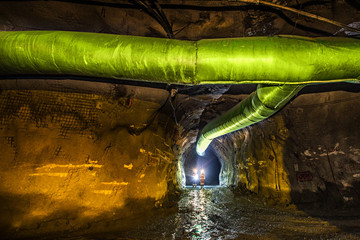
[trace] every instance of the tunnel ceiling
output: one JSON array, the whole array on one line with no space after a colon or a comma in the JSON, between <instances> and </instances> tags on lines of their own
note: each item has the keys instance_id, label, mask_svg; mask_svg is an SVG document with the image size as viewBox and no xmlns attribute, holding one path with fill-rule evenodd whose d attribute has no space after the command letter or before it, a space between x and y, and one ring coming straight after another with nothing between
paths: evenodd
<instances>
[{"instance_id":1,"label":"tunnel ceiling","mask_svg":"<svg viewBox=\"0 0 360 240\"><path fill-rule=\"evenodd\" d=\"M165 38L169 37L182 40L195 40L213 38L284 35L298 35L315 37L332 36L336 33L339 36L346 36L346 32L340 31L339 27L291 12L282 11L278 9L256 4L246 4L234 1L198 1L186 0L156 1L152 3L148 1L75 1L0 1L0 31L48 30L58 30L92 32ZM188 135L187 143L178 143L181 147L194 142L197 135L193 130L201 128L209 121L234 105L239 100L256 89L255 85L187 86L152 83L120 81L105 79L82 79L80 80L101 81L111 84L118 83L126 85L130 84L129 89L138 86L146 87L156 96L159 91L169 92L174 88L178 95L176 112L175 117L182 127L182 136ZM360 5L357 1L306 1L300 0L288 1L281 0L272 2L308 12L347 24L354 22L358 19L360 15L358 10ZM356 92L357 87L349 86L345 84L334 84L322 88L315 86L306 88L300 93L339 90L346 88ZM1 88L41 88L38 83L29 84L22 80L16 85L10 82L2 81ZM224 106L219 110L215 111L208 106L215 104ZM78 84L74 88L84 88L88 83ZM158 98L159 103L164 100Z\"/></svg>"}]
</instances>

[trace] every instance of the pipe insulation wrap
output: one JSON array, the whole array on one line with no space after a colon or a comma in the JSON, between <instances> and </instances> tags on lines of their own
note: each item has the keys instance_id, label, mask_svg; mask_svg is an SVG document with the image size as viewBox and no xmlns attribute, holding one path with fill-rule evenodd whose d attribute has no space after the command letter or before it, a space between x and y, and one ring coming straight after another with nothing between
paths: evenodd
<instances>
[{"instance_id":1,"label":"pipe insulation wrap","mask_svg":"<svg viewBox=\"0 0 360 240\"><path fill-rule=\"evenodd\" d=\"M200 40L198 44L196 81L202 84L235 83L256 83L279 84L298 84L340 81L359 80L360 72L359 64L360 58L360 40L345 38L310 38L294 36L276 36L274 37L253 37L230 39L218 39Z\"/></svg>"},{"instance_id":2,"label":"pipe insulation wrap","mask_svg":"<svg viewBox=\"0 0 360 240\"><path fill-rule=\"evenodd\" d=\"M214 39L195 41L186 41L167 39L92 33L55 31L9 31L0 33L0 75L22 75L55 74L140 80L181 84L263 83L270 84L297 84L348 81L359 81L360 71L358 64L360 60L360 40L345 38L309 38L293 36L258 37L223 39Z\"/></svg>"},{"instance_id":3,"label":"pipe insulation wrap","mask_svg":"<svg viewBox=\"0 0 360 240\"><path fill-rule=\"evenodd\" d=\"M261 121L273 115L289 102L305 85L294 85L272 86L259 84L256 91L251 94L244 100L222 115L208 123L201 132L199 139L197 143L196 150L199 155L203 155L213 139L241 129Z\"/></svg>"},{"instance_id":4,"label":"pipe insulation wrap","mask_svg":"<svg viewBox=\"0 0 360 240\"><path fill-rule=\"evenodd\" d=\"M14 75L18 74L25 75L52 74L131 79L137 80L156 81L169 83L180 82L184 84L192 84L195 72L196 48L195 42L143 37L75 32L47 31L26 31L22 32L0 32L0 75Z\"/></svg>"},{"instance_id":5,"label":"pipe insulation wrap","mask_svg":"<svg viewBox=\"0 0 360 240\"><path fill-rule=\"evenodd\" d=\"M71 75L120 79L127 79L178 84L224 84L259 83L257 90L246 99L220 117L210 122L202 131L197 146L197 153L203 153L214 138L240 129L265 119L277 112L306 84L337 82L345 81L359 84L360 78L360 40L348 38L311 38L292 36L258 37L222 39L214 39L195 41L187 41L94 33L54 31L21 31L19 32L0 32L0 75L4 76L17 75L37 75L41 74L58 75Z\"/></svg>"}]
</instances>

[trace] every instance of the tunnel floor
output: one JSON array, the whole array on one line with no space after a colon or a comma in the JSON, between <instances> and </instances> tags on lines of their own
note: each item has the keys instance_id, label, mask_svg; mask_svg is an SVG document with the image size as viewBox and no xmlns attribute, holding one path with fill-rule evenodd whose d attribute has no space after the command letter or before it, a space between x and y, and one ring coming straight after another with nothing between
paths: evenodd
<instances>
[{"instance_id":1,"label":"tunnel floor","mask_svg":"<svg viewBox=\"0 0 360 240\"><path fill-rule=\"evenodd\" d=\"M103 233L98 236L85 236L69 238L68 235L66 239L187 239L360 239L360 217L359 212L330 211L320 210L312 212L311 216L304 212L296 210L294 206L284 207L280 207L268 206L259 199L248 196L234 195L232 191L226 188L211 187L203 189L185 189L178 204L178 211L158 218L153 218L144 223L138 225L133 229L119 233Z\"/></svg>"}]
</instances>

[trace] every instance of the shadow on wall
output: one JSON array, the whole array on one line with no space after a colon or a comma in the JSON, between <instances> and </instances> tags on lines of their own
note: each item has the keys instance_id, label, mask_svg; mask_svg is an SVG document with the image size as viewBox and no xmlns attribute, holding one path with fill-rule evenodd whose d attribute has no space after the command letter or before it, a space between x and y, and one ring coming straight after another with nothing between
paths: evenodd
<instances>
[{"instance_id":1,"label":"shadow on wall","mask_svg":"<svg viewBox=\"0 0 360 240\"><path fill-rule=\"evenodd\" d=\"M237 164L239 175L239 186L267 199L267 204L294 204L299 210L303 210L312 216L321 218L335 225L344 231L353 232L360 232L360 225L355 223L360 220L360 212L359 208L360 202L360 147L359 143L360 135L358 124L360 112L359 94L340 91L333 92L301 95L273 117L231 136L234 142L239 145L237 152ZM346 219L350 221L346 223L340 219Z\"/></svg>"},{"instance_id":2,"label":"shadow on wall","mask_svg":"<svg viewBox=\"0 0 360 240\"><path fill-rule=\"evenodd\" d=\"M298 209L306 212L311 215L325 220L345 231L354 232L360 232L360 225L356 224L350 227L338 219L346 219L350 222L359 222L360 216L360 148L359 142L360 134L358 122L360 118L360 112L359 93L339 91L317 94L303 95L299 97L298 102L290 105L283 114L289 134L283 153L287 159L285 163L291 186L291 199Z\"/></svg>"},{"instance_id":3,"label":"shadow on wall","mask_svg":"<svg viewBox=\"0 0 360 240\"><path fill-rule=\"evenodd\" d=\"M0 223L1 239L20 239L35 236L38 238L52 239L55 237L66 237L68 233L73 237L91 233L91 236L96 237L97 234L103 237L107 233L117 234L117 236L121 236L122 231L135 230L138 225L150 220L155 217L164 217L172 214L178 209L174 208L158 208L154 207L152 198L138 199L127 199L122 208L115 208L108 212L98 209L98 212L94 213L94 206L90 205L87 207L77 205L67 200L54 201L49 205L49 196L45 194L14 194L1 192L0 195L1 207ZM94 214L87 214L92 211Z\"/></svg>"}]
</instances>

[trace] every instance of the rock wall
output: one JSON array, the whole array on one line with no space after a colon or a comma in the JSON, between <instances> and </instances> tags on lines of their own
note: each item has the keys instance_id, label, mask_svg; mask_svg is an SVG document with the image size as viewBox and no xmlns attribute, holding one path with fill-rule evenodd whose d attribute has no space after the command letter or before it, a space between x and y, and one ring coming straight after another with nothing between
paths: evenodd
<instances>
[{"instance_id":1,"label":"rock wall","mask_svg":"<svg viewBox=\"0 0 360 240\"><path fill-rule=\"evenodd\" d=\"M262 122L224 137L212 143L212 147L228 162L235 162L236 173L227 172L231 176L236 174L238 186L267 198L270 203L294 203L301 207L312 206L336 207L345 206L352 207L359 203L360 199L359 185L360 181L360 153L359 149L360 129L358 123L360 117L359 106L359 94L345 91L334 91L330 92L301 94L276 115Z\"/></svg>"},{"instance_id":2,"label":"rock wall","mask_svg":"<svg viewBox=\"0 0 360 240\"><path fill-rule=\"evenodd\" d=\"M282 34L313 36L330 36L341 29L338 27L298 15L294 15L258 5L245 5L234 2L198 2L183 0L164 0L159 1L170 25L176 39L184 39L195 40L207 38L243 37L248 36L264 36ZM165 30L154 17L139 4L125 0L115 1L90 1L86 2L56 1L27 1L23 2L15 1L7 1L0 4L0 31L26 30L57 30L97 32L128 35L162 37L167 37ZM357 21L359 7L357 1L336 1L328 2L320 1L294 0L288 1L280 0L276 3L292 7L331 19L335 18L342 23L347 24Z\"/></svg>"},{"instance_id":3,"label":"rock wall","mask_svg":"<svg viewBox=\"0 0 360 240\"><path fill-rule=\"evenodd\" d=\"M191 87L187 90L179 90L187 94L178 94L173 102L175 115L178 120L178 124L174 136L174 144L173 148L176 159L178 159L177 171L177 182L179 183L180 187L185 186L186 180L186 174L191 175L192 177L193 171L192 162L196 162L197 154L195 148L199 131L206 123L203 118L204 114L207 121L211 120L215 115L210 114L207 108L211 108L212 104L216 103L221 96L229 89L229 85L210 85L212 86Z\"/></svg>"},{"instance_id":4,"label":"rock wall","mask_svg":"<svg viewBox=\"0 0 360 240\"><path fill-rule=\"evenodd\" d=\"M359 189L360 179L360 141L360 128L358 122L360 118L360 112L358 111L360 106L359 97L359 93L353 92L336 91L327 93L303 95L283 112L286 121L286 126L289 130L289 137L287 141L284 154L287 158L285 162L287 170L289 171L291 187L291 196L294 203L314 203L333 207L344 206L354 207L358 205L360 201L360 193Z\"/></svg>"},{"instance_id":5,"label":"rock wall","mask_svg":"<svg viewBox=\"0 0 360 240\"><path fill-rule=\"evenodd\" d=\"M238 148L235 154L237 160L238 178L240 187L244 187L251 191L256 193L274 202L286 202L290 201L290 195L291 185L289 179L289 174L286 168L285 164L287 160L284 154L285 142L289 136L289 132L285 125L284 118L279 115L260 123L254 127L250 127L244 130L242 137L238 139L237 144Z\"/></svg>"},{"instance_id":6,"label":"rock wall","mask_svg":"<svg viewBox=\"0 0 360 240\"><path fill-rule=\"evenodd\" d=\"M153 208L161 206L170 187L174 190L175 163L171 147L174 124L171 117L160 110L162 102L138 99L136 94L122 94L117 91L104 95L69 91L69 92L38 90L2 90L0 94L0 191L1 210L0 225L3 236L20 237L37 236L66 231L100 231L104 227L119 230L128 226L132 219L145 215ZM166 96L160 101L166 101L167 95L165 90L160 96Z\"/></svg>"}]
</instances>

